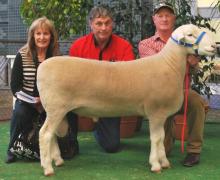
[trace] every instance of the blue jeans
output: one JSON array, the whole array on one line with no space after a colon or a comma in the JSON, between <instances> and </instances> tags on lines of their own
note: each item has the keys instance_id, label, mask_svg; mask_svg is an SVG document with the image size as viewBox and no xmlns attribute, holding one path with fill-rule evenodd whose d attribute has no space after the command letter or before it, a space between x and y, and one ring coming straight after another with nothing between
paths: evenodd
<instances>
[{"instance_id":1,"label":"blue jeans","mask_svg":"<svg viewBox=\"0 0 220 180\"><path fill-rule=\"evenodd\" d=\"M118 150L120 146L120 118L99 118L99 120L96 124L95 128L94 135L97 141L103 149L107 152L112 153L118 151Z\"/></svg>"}]
</instances>

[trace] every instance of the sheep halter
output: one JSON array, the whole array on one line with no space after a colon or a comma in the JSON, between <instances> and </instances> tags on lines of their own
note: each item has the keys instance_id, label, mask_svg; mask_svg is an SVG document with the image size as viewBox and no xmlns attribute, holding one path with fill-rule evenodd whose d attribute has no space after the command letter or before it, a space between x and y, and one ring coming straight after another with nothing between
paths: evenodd
<instances>
[{"instance_id":1,"label":"sheep halter","mask_svg":"<svg viewBox=\"0 0 220 180\"><path fill-rule=\"evenodd\" d=\"M185 132L187 124L187 114L188 102L189 86L189 64L187 61L186 67L185 82L185 87L184 102L184 117L182 129L181 136L181 150L183 154L184 151L184 142Z\"/></svg>"},{"instance_id":2,"label":"sheep halter","mask_svg":"<svg viewBox=\"0 0 220 180\"><path fill-rule=\"evenodd\" d=\"M185 87L184 104L184 119L181 135L181 148L182 154L184 151L184 140L185 132L187 124L187 109L188 101L189 85L189 63L187 63L186 68L185 83ZM194 44L188 43L178 40L171 36L171 39L176 43L185 47L192 47L194 50L196 55L200 55L198 53L198 45L202 39L206 32L202 31L196 40Z\"/></svg>"},{"instance_id":3,"label":"sheep halter","mask_svg":"<svg viewBox=\"0 0 220 180\"><path fill-rule=\"evenodd\" d=\"M198 45L202 39L203 37L203 36L207 33L203 31L202 33L201 31L201 33L196 40L194 44L189 43L178 40L171 36L171 39L178 44L186 47L192 47L194 50L196 55L198 55Z\"/></svg>"}]
</instances>

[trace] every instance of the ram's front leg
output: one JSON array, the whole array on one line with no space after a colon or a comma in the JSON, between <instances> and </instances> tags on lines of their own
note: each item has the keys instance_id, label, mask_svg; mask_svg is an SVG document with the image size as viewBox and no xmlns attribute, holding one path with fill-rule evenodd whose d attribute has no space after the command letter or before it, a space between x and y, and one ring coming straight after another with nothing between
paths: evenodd
<instances>
[{"instance_id":1,"label":"ram's front leg","mask_svg":"<svg viewBox=\"0 0 220 180\"><path fill-rule=\"evenodd\" d=\"M161 167L165 169L170 168L170 164L166 156L165 148L164 145L164 141L165 135L164 126L160 127L158 129L158 134L160 134L161 138L160 136L160 140L158 148L159 161L161 165Z\"/></svg>"},{"instance_id":2,"label":"ram's front leg","mask_svg":"<svg viewBox=\"0 0 220 180\"><path fill-rule=\"evenodd\" d=\"M159 161L158 150L159 139L157 134L154 132L152 132L152 128L150 124L150 132L151 148L150 153L149 162L151 166L151 171L157 173L161 172L161 166Z\"/></svg>"},{"instance_id":3,"label":"ram's front leg","mask_svg":"<svg viewBox=\"0 0 220 180\"><path fill-rule=\"evenodd\" d=\"M156 172L156 173L161 172L161 169L170 167L170 164L166 157L164 145L164 139L165 135L164 130L164 123L166 119L166 117L158 116L158 112L153 114L157 114L157 116L151 117L149 120L150 134L151 146L151 150L149 160L150 165L151 163L151 171Z\"/></svg>"},{"instance_id":4,"label":"ram's front leg","mask_svg":"<svg viewBox=\"0 0 220 180\"><path fill-rule=\"evenodd\" d=\"M149 118L150 137L151 143L151 149L150 153L149 162L151 166L151 171L153 172L160 173L163 166L168 166L169 164L168 160L166 159L164 147L163 143L164 135L164 125L165 117L159 116L158 116L159 114L155 112L153 113L154 115L150 117Z\"/></svg>"}]
</instances>

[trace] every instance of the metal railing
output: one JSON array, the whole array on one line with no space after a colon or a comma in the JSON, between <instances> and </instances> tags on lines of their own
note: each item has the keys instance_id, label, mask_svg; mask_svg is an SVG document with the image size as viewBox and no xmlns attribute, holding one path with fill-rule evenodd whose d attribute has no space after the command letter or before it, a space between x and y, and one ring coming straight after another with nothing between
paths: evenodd
<instances>
[{"instance_id":1,"label":"metal railing","mask_svg":"<svg viewBox=\"0 0 220 180\"><path fill-rule=\"evenodd\" d=\"M0 89L10 89L10 85L11 73L12 66L15 58L15 55L7 55L5 56L0 56Z\"/></svg>"}]
</instances>

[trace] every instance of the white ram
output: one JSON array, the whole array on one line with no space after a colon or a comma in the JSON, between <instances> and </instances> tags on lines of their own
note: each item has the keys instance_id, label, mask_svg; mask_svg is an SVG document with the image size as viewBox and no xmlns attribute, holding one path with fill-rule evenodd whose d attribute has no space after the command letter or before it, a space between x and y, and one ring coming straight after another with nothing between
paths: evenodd
<instances>
[{"instance_id":1,"label":"white ram","mask_svg":"<svg viewBox=\"0 0 220 180\"><path fill-rule=\"evenodd\" d=\"M60 56L51 58L42 63L39 67L37 75L37 83L42 103L47 113L46 121L40 131L40 145L41 165L46 176L53 174L52 159L58 167L64 162L60 155L55 136L67 112L72 111L80 115L95 117L103 117L126 116L137 115L147 117L149 120L151 147L149 160L152 172L158 172L163 168L167 168L171 165L166 157L163 143L164 139L164 122L168 116L178 111L183 102L183 85L186 66L186 58L188 54L210 55L211 56L215 54L216 45L212 38L207 33L203 33L203 30L194 25L184 25L176 29L172 34L172 40L171 37L161 52L156 55L128 62L116 62L112 63L103 61L82 59L81 58Z\"/></svg>"}]
</instances>

